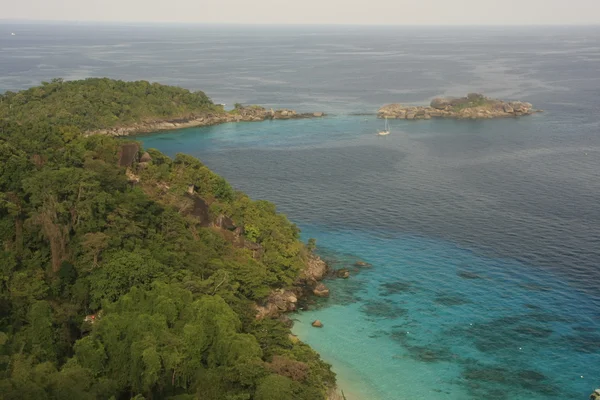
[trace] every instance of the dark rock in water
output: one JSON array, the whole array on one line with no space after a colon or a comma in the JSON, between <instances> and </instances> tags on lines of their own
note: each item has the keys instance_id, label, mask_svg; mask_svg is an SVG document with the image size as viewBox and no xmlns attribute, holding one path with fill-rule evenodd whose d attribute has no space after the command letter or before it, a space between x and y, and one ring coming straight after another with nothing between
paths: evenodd
<instances>
[{"instance_id":1,"label":"dark rock in water","mask_svg":"<svg viewBox=\"0 0 600 400\"><path fill-rule=\"evenodd\" d=\"M551 398L572 398L563 394L559 388L549 382L546 376L536 371L530 370L507 369L494 366L476 365L469 365L464 370L462 374L467 383L469 388L479 392L475 398L490 398L485 393L493 387L505 389L506 397L498 397L509 399L522 396L511 395L511 392L519 392L523 390L534 392L543 396L554 396Z\"/></svg>"},{"instance_id":2,"label":"dark rock in water","mask_svg":"<svg viewBox=\"0 0 600 400\"><path fill-rule=\"evenodd\" d=\"M567 346L580 353L591 354L600 352L600 335L593 333L583 332L578 334L563 336L560 341L564 342L564 346Z\"/></svg>"},{"instance_id":3,"label":"dark rock in water","mask_svg":"<svg viewBox=\"0 0 600 400\"><path fill-rule=\"evenodd\" d=\"M407 315L408 311L407 309L397 306L389 302L385 301L369 301L361 307L361 311L370 317L392 319L402 317Z\"/></svg>"},{"instance_id":4,"label":"dark rock in water","mask_svg":"<svg viewBox=\"0 0 600 400\"><path fill-rule=\"evenodd\" d=\"M526 336L541 338L546 338L552 335L553 331L554 330L542 327L528 325L521 325L514 328L514 332Z\"/></svg>"},{"instance_id":5,"label":"dark rock in water","mask_svg":"<svg viewBox=\"0 0 600 400\"><path fill-rule=\"evenodd\" d=\"M439 295L434 299L435 303L446 306L453 306L462 305L470 303L470 301L469 300L459 296L447 295Z\"/></svg>"},{"instance_id":6,"label":"dark rock in water","mask_svg":"<svg viewBox=\"0 0 600 400\"><path fill-rule=\"evenodd\" d=\"M380 296L386 296L403 293L412 292L412 284L407 282L399 281L395 281L391 282L387 282L380 285Z\"/></svg>"},{"instance_id":7,"label":"dark rock in water","mask_svg":"<svg viewBox=\"0 0 600 400\"><path fill-rule=\"evenodd\" d=\"M452 361L452 354L449 349L438 348L430 346L408 346L411 358L417 361L430 363L448 361Z\"/></svg>"},{"instance_id":8,"label":"dark rock in water","mask_svg":"<svg viewBox=\"0 0 600 400\"><path fill-rule=\"evenodd\" d=\"M506 383L509 379L508 377L509 373L506 369L497 367L482 367L480 368L466 368L462 374L465 379L469 380L473 380L487 382Z\"/></svg>"},{"instance_id":9,"label":"dark rock in water","mask_svg":"<svg viewBox=\"0 0 600 400\"><path fill-rule=\"evenodd\" d=\"M312 326L315 327L319 328L323 327L323 325L321 321L319 320L315 320L314 322L313 320Z\"/></svg>"},{"instance_id":10,"label":"dark rock in water","mask_svg":"<svg viewBox=\"0 0 600 400\"><path fill-rule=\"evenodd\" d=\"M401 330L399 329L392 331L389 335L389 337L393 340L402 344L406 346L409 333L405 330Z\"/></svg>"},{"instance_id":11,"label":"dark rock in water","mask_svg":"<svg viewBox=\"0 0 600 400\"><path fill-rule=\"evenodd\" d=\"M354 263L354 266L359 267L369 267L372 265L368 263L363 261L358 261Z\"/></svg>"},{"instance_id":12,"label":"dark rock in water","mask_svg":"<svg viewBox=\"0 0 600 400\"><path fill-rule=\"evenodd\" d=\"M336 276L339 278L347 279L350 275L349 269L343 268L336 271Z\"/></svg>"},{"instance_id":13,"label":"dark rock in water","mask_svg":"<svg viewBox=\"0 0 600 400\"><path fill-rule=\"evenodd\" d=\"M519 371L518 375L520 378L525 380L538 382L546 380L548 378L544 375L536 371L528 370L521 370L523 371Z\"/></svg>"},{"instance_id":14,"label":"dark rock in water","mask_svg":"<svg viewBox=\"0 0 600 400\"><path fill-rule=\"evenodd\" d=\"M322 283L319 283L313 290L313 294L319 297L328 297L330 293L329 289Z\"/></svg>"},{"instance_id":15,"label":"dark rock in water","mask_svg":"<svg viewBox=\"0 0 600 400\"><path fill-rule=\"evenodd\" d=\"M598 333L597 332L599 331L598 328L589 326L576 326L571 328L574 329L572 330L579 332L587 332L585 333L594 332Z\"/></svg>"},{"instance_id":16,"label":"dark rock in water","mask_svg":"<svg viewBox=\"0 0 600 400\"><path fill-rule=\"evenodd\" d=\"M518 285L525 289L530 291L547 292L552 291L552 288L548 286L536 284L534 283L522 283Z\"/></svg>"},{"instance_id":17,"label":"dark rock in water","mask_svg":"<svg viewBox=\"0 0 600 400\"><path fill-rule=\"evenodd\" d=\"M464 279L481 279L483 278L479 275L475 273L467 271L460 271L456 274L460 277Z\"/></svg>"}]
</instances>

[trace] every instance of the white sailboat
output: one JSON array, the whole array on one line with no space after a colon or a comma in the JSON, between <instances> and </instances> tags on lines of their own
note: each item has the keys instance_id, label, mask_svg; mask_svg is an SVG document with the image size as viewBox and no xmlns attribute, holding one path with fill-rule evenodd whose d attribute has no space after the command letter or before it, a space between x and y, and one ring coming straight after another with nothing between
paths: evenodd
<instances>
[{"instance_id":1,"label":"white sailboat","mask_svg":"<svg viewBox=\"0 0 600 400\"><path fill-rule=\"evenodd\" d=\"M378 132L378 135L382 136L389 135L390 133L389 124L388 126L387 116L385 119L385 125L384 130Z\"/></svg>"}]
</instances>

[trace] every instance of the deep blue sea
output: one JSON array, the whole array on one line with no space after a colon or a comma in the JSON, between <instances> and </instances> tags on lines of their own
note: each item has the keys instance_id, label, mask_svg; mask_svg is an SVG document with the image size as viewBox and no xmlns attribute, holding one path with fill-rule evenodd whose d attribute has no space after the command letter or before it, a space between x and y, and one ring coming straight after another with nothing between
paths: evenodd
<instances>
[{"instance_id":1,"label":"deep blue sea","mask_svg":"<svg viewBox=\"0 0 600 400\"><path fill-rule=\"evenodd\" d=\"M323 119L230 124L140 136L146 147L155 147L170 155L180 152L192 154L252 197L271 200L302 229L304 238L316 237L320 252L335 268L350 267L352 274L348 280L330 280L331 297L297 314L294 331L333 364L348 398L377 400L424 399L585 399L600 382L600 27L511 28L271 27L167 25L0 24L0 91L22 89L53 77L76 79L94 76L150 80L203 90L217 102L230 105L236 102L291 107L301 111L326 111L331 115ZM387 102L426 103L438 95L461 95L475 91L495 97L528 101L546 112L525 118L487 121L391 121L392 134L382 138L374 134L383 124L373 116L356 116L351 113L372 112ZM372 264L368 269L353 266L358 259ZM322 330L309 326L315 318L324 322Z\"/></svg>"}]
</instances>

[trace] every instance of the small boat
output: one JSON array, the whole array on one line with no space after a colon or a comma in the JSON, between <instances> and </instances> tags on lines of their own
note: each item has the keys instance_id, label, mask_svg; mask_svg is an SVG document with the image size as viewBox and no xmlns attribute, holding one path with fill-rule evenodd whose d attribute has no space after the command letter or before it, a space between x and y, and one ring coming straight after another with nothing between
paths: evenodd
<instances>
[{"instance_id":1,"label":"small boat","mask_svg":"<svg viewBox=\"0 0 600 400\"><path fill-rule=\"evenodd\" d=\"M385 125L384 130L378 132L378 135L381 136L389 135L390 133L389 124L388 126L387 116L385 119Z\"/></svg>"},{"instance_id":2,"label":"small boat","mask_svg":"<svg viewBox=\"0 0 600 400\"><path fill-rule=\"evenodd\" d=\"M12 31L11 36L15 36L17 35L13 32Z\"/></svg>"}]
</instances>

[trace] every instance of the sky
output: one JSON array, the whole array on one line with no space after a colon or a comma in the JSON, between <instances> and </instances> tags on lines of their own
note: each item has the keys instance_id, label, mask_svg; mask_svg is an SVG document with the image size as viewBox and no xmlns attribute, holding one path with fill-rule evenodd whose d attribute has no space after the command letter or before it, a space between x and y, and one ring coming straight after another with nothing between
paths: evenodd
<instances>
[{"instance_id":1,"label":"sky","mask_svg":"<svg viewBox=\"0 0 600 400\"><path fill-rule=\"evenodd\" d=\"M136 22L236 23L243 24L354 24L377 25L567 25L600 24L600 0L0 0L0 19Z\"/></svg>"}]
</instances>

